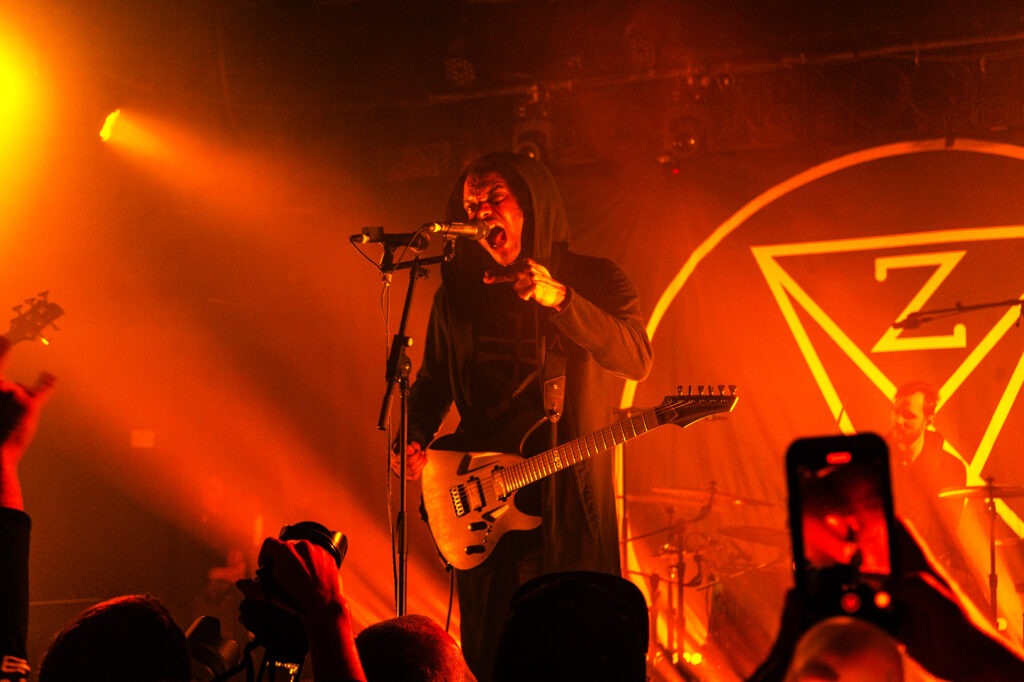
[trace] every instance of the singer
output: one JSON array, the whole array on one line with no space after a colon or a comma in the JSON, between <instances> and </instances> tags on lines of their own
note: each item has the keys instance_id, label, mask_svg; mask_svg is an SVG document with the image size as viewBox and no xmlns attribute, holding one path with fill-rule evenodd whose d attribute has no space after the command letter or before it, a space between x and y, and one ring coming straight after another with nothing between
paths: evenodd
<instances>
[{"instance_id":1,"label":"singer","mask_svg":"<svg viewBox=\"0 0 1024 682\"><path fill-rule=\"evenodd\" d=\"M448 203L447 220L455 222L482 221L487 227L485 239L456 239L454 258L442 266L442 279L430 314L422 364L409 391L408 477L418 479L428 461L427 448L453 403L461 419L456 432L481 444L473 449L516 453L523 435L533 433L522 453L529 455L612 424L615 393L620 378L642 380L650 370L653 354L634 286L621 268L609 259L579 254L569 249L569 224L557 185L548 169L531 157L495 152L476 160L459 176ZM620 575L618 537L613 494L613 457L605 453L526 487L520 494L533 492L540 529L507 533L478 567L457 571L463 652L479 682L492 680L495 648L511 595L517 586L542 573L583 569ZM391 461L397 472L398 455ZM564 389L564 405L557 397Z\"/></svg>"}]
</instances>

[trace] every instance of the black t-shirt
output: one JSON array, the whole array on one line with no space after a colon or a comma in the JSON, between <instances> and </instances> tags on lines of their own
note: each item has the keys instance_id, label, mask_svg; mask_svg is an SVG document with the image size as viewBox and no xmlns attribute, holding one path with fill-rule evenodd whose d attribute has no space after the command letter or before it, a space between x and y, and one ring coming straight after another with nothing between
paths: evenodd
<instances>
[{"instance_id":1,"label":"black t-shirt","mask_svg":"<svg viewBox=\"0 0 1024 682\"><path fill-rule=\"evenodd\" d=\"M466 366L470 373L468 384L469 392L473 397L473 404L462 417L461 429L473 433L490 433L519 422L522 414L540 415L540 401L538 386L537 316L535 304L519 299L509 287L494 287L475 302L471 362Z\"/></svg>"}]
</instances>

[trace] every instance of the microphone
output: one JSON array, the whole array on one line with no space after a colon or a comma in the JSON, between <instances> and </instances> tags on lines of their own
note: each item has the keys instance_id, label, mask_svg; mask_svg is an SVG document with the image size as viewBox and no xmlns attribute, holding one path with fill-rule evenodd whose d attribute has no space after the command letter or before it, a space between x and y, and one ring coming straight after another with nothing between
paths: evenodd
<instances>
[{"instance_id":1,"label":"microphone","mask_svg":"<svg viewBox=\"0 0 1024 682\"><path fill-rule=\"evenodd\" d=\"M491 227L482 220L474 220L465 223L459 222L443 222L427 223L421 228L431 233L441 234L448 237L452 237L463 236L476 241L486 238L491 231Z\"/></svg>"},{"instance_id":2,"label":"microphone","mask_svg":"<svg viewBox=\"0 0 1024 682\"><path fill-rule=\"evenodd\" d=\"M381 243L387 248L402 248L407 247L414 252L422 252L429 246L430 236L421 230L410 233L401 233L385 234L382 227L376 226L374 227L363 227L360 234L350 235L350 241L356 244Z\"/></svg>"}]
</instances>

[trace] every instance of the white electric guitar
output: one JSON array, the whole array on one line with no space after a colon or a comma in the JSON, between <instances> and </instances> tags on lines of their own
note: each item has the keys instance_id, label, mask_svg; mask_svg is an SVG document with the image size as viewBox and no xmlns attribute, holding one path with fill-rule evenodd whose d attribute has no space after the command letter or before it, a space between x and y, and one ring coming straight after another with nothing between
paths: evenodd
<instances>
[{"instance_id":1,"label":"white electric guitar","mask_svg":"<svg viewBox=\"0 0 1024 682\"><path fill-rule=\"evenodd\" d=\"M442 436L431 443L422 477L422 503L433 539L444 560L456 569L465 570L477 566L487 558L505 533L516 530L528 530L539 527L541 519L516 507L515 494L522 488L665 424L674 424L685 427L707 417L732 410L737 402L736 387L720 385L715 393L710 387L698 387L698 393L689 392L667 397L660 405L590 434L529 457L511 453L472 451L458 446L465 444L465 437L457 435Z\"/></svg>"}]
</instances>

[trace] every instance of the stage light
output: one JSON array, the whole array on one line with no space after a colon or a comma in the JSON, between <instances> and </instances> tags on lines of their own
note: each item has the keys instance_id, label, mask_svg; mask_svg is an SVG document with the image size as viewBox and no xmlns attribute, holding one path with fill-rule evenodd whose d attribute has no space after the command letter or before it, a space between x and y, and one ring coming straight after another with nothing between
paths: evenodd
<instances>
[{"instance_id":1,"label":"stage light","mask_svg":"<svg viewBox=\"0 0 1024 682\"><path fill-rule=\"evenodd\" d=\"M0 157L4 162L4 169L0 174L0 221L6 234L14 222L6 212L26 205L33 192L49 186L47 181L37 182L45 173L44 169L51 151L54 132L55 93L50 66L46 61L40 47L27 35L22 35L21 29L7 23L9 18L0 11Z\"/></svg>"},{"instance_id":2,"label":"stage light","mask_svg":"<svg viewBox=\"0 0 1024 682\"><path fill-rule=\"evenodd\" d=\"M674 156L681 157L689 156L699 150L703 142L703 130L699 121L690 117L681 117L671 122L666 133L666 151Z\"/></svg>"},{"instance_id":3,"label":"stage light","mask_svg":"<svg viewBox=\"0 0 1024 682\"><path fill-rule=\"evenodd\" d=\"M674 175L680 174L686 159L698 153L704 145L704 130L700 121L687 115L671 119L663 131L662 150L655 159L667 171Z\"/></svg>"},{"instance_id":4,"label":"stage light","mask_svg":"<svg viewBox=\"0 0 1024 682\"><path fill-rule=\"evenodd\" d=\"M105 142L109 141L112 136L113 131L121 113L120 109L116 109L106 117L100 132L100 138Z\"/></svg>"},{"instance_id":5,"label":"stage light","mask_svg":"<svg viewBox=\"0 0 1024 682\"><path fill-rule=\"evenodd\" d=\"M517 133L514 145L514 152L541 161L546 161L548 156L547 145L547 135L540 131L532 131L518 134Z\"/></svg>"},{"instance_id":6,"label":"stage light","mask_svg":"<svg viewBox=\"0 0 1024 682\"><path fill-rule=\"evenodd\" d=\"M449 56L444 59L443 64L444 79L449 84L459 89L467 90L471 88L475 85L477 76L475 67L472 61L465 57L461 56Z\"/></svg>"},{"instance_id":7,"label":"stage light","mask_svg":"<svg viewBox=\"0 0 1024 682\"><path fill-rule=\"evenodd\" d=\"M554 133L554 128L550 118L550 112L547 94L535 89L530 96L524 99L517 104L515 112L515 123L513 129L513 151L544 162L550 162L551 143Z\"/></svg>"}]
</instances>

